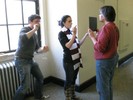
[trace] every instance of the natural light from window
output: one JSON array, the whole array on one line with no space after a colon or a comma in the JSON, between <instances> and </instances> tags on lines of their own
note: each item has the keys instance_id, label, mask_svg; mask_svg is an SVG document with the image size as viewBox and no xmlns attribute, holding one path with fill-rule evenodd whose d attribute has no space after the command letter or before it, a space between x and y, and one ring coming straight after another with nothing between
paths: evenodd
<instances>
[{"instance_id":1,"label":"natural light from window","mask_svg":"<svg viewBox=\"0 0 133 100\"><path fill-rule=\"evenodd\" d=\"M17 47L18 43L18 39L19 33L22 27L28 24L28 16L32 15L30 14L34 14L36 13L36 9L35 0L26 1L24 0L20 1L22 0L0 0L0 17L1 15L0 22L0 33L1 31L0 38L0 52L5 52L5 51L9 52L15 50Z\"/></svg>"}]
</instances>

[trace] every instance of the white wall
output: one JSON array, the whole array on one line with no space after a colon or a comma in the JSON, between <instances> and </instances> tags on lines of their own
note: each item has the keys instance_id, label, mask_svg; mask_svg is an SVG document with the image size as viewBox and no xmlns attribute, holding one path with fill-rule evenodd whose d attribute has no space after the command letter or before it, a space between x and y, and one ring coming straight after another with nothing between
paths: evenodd
<instances>
[{"instance_id":1,"label":"white wall","mask_svg":"<svg viewBox=\"0 0 133 100\"><path fill-rule=\"evenodd\" d=\"M77 23L77 7L76 7L77 5L76 0L46 0L47 2L47 11L48 17L47 15L48 19L48 31L49 37L48 35L49 40L50 52L50 61L51 59L50 63L52 67L51 68L51 75L53 76L64 80L65 78L64 70L62 64L63 50L58 40L58 34L60 30L60 27L58 26L58 22L61 18L62 16L67 14L70 15L71 15L73 21L73 25L76 25Z\"/></svg>"},{"instance_id":2,"label":"white wall","mask_svg":"<svg viewBox=\"0 0 133 100\"><path fill-rule=\"evenodd\" d=\"M49 61L48 54L50 53L43 53L35 55L34 60L35 58L35 60L39 65L41 71L44 77L45 78L51 76L51 64L50 66Z\"/></svg>"}]
</instances>

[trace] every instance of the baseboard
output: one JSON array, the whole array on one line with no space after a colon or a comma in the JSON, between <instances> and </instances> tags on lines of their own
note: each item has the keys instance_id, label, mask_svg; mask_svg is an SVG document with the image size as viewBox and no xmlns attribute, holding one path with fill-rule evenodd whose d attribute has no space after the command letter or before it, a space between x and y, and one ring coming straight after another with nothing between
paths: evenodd
<instances>
[{"instance_id":1,"label":"baseboard","mask_svg":"<svg viewBox=\"0 0 133 100\"><path fill-rule=\"evenodd\" d=\"M75 88L75 89L77 92L81 92L83 90L96 82L96 77L95 76L90 79L86 81L80 85L76 85ZM63 86L64 86L64 80L51 76L48 77L44 79L44 84L49 84L47 83L51 82L58 85Z\"/></svg>"},{"instance_id":2,"label":"baseboard","mask_svg":"<svg viewBox=\"0 0 133 100\"><path fill-rule=\"evenodd\" d=\"M122 58L118 61L118 66L119 66L126 61L133 56L133 52L129 54Z\"/></svg>"},{"instance_id":3,"label":"baseboard","mask_svg":"<svg viewBox=\"0 0 133 100\"><path fill-rule=\"evenodd\" d=\"M44 78L44 85L50 83L52 79L52 76L47 76L49 77Z\"/></svg>"},{"instance_id":4,"label":"baseboard","mask_svg":"<svg viewBox=\"0 0 133 100\"><path fill-rule=\"evenodd\" d=\"M96 76L95 76L90 79L86 81L80 85L76 85L76 88L75 88L77 92L80 92L87 88L96 82Z\"/></svg>"}]
</instances>

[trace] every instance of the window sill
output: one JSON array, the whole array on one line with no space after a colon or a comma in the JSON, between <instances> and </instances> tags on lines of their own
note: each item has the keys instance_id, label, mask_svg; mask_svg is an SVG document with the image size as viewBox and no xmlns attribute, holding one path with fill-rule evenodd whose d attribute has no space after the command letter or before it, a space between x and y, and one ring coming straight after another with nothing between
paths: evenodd
<instances>
[{"instance_id":1,"label":"window sill","mask_svg":"<svg viewBox=\"0 0 133 100\"><path fill-rule=\"evenodd\" d=\"M14 60L14 56L15 52L11 52L13 53L0 53L0 62L4 62L12 60ZM36 56L34 57L41 56L39 55L43 56L47 54L45 53L35 53L34 55ZM42 59L48 59L46 58L42 57L44 58Z\"/></svg>"},{"instance_id":2,"label":"window sill","mask_svg":"<svg viewBox=\"0 0 133 100\"><path fill-rule=\"evenodd\" d=\"M13 60L14 56L14 53L16 52L11 52L13 53L1 53L0 56L0 62L5 62L6 61Z\"/></svg>"}]
</instances>

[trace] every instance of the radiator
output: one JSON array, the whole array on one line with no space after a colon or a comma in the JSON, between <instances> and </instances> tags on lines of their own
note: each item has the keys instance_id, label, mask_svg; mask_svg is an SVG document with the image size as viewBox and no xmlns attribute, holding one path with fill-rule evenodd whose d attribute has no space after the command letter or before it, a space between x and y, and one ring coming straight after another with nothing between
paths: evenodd
<instances>
[{"instance_id":1,"label":"radiator","mask_svg":"<svg viewBox=\"0 0 133 100\"><path fill-rule=\"evenodd\" d=\"M0 63L0 100L12 100L13 96L15 95L15 91L16 91L20 84L19 74L18 73L16 68L15 67L14 61L7 61L9 62L4 62ZM33 94L34 88L34 79L32 75L30 76L31 86L29 90L28 89L27 95Z\"/></svg>"}]
</instances>

